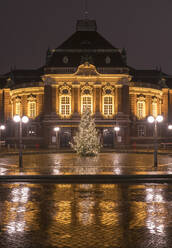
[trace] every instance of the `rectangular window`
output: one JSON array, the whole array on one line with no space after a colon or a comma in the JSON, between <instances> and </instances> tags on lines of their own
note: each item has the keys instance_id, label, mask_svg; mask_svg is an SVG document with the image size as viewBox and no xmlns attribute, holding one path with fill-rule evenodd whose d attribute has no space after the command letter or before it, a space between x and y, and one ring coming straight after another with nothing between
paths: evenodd
<instances>
[{"instance_id":1,"label":"rectangular window","mask_svg":"<svg viewBox=\"0 0 172 248\"><path fill-rule=\"evenodd\" d=\"M16 102L16 115L19 115L20 117L21 111L21 103L20 102Z\"/></svg>"},{"instance_id":2,"label":"rectangular window","mask_svg":"<svg viewBox=\"0 0 172 248\"><path fill-rule=\"evenodd\" d=\"M92 114L92 97L90 96L83 96L82 99L82 111L83 113L85 109L88 108Z\"/></svg>"},{"instance_id":3,"label":"rectangular window","mask_svg":"<svg viewBox=\"0 0 172 248\"><path fill-rule=\"evenodd\" d=\"M145 136L145 126L137 126L137 135L138 137L142 137Z\"/></svg>"},{"instance_id":4,"label":"rectangular window","mask_svg":"<svg viewBox=\"0 0 172 248\"><path fill-rule=\"evenodd\" d=\"M145 117L145 102L137 102L137 117L140 119Z\"/></svg>"},{"instance_id":5,"label":"rectangular window","mask_svg":"<svg viewBox=\"0 0 172 248\"><path fill-rule=\"evenodd\" d=\"M29 112L28 110L29 114L28 112L29 117L34 118L36 117L36 102L29 102Z\"/></svg>"},{"instance_id":6,"label":"rectangular window","mask_svg":"<svg viewBox=\"0 0 172 248\"><path fill-rule=\"evenodd\" d=\"M113 114L113 106L112 102L113 104L113 100L112 96L105 96L104 99L104 105L103 103L104 110L103 108L104 115L108 115L106 116L111 115Z\"/></svg>"},{"instance_id":7,"label":"rectangular window","mask_svg":"<svg viewBox=\"0 0 172 248\"><path fill-rule=\"evenodd\" d=\"M68 96L62 96L61 99L61 115L67 116L70 115L71 111L70 97Z\"/></svg>"}]
</instances>

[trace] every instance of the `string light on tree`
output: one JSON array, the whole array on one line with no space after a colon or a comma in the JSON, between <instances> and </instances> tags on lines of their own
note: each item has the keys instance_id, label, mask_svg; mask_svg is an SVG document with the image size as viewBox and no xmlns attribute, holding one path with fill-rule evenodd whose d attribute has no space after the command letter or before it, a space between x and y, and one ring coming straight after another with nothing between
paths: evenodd
<instances>
[{"instance_id":1,"label":"string light on tree","mask_svg":"<svg viewBox=\"0 0 172 248\"><path fill-rule=\"evenodd\" d=\"M81 123L80 121L79 129L75 137L74 138L74 142L72 143L70 143L72 148L80 155L83 156L93 156L97 155L100 149L100 138L96 129L94 120L91 116L90 111L88 108L86 108L81 118Z\"/></svg>"}]
</instances>

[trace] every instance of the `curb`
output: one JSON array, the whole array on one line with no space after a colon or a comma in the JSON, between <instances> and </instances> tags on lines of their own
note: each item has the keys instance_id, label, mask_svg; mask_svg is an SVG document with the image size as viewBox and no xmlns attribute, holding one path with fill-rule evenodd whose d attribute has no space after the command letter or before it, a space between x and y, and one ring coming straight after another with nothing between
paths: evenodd
<instances>
[{"instance_id":1,"label":"curb","mask_svg":"<svg viewBox=\"0 0 172 248\"><path fill-rule=\"evenodd\" d=\"M172 183L172 175L162 174L154 175L156 174L150 175L145 175L141 174L143 175L1 175L0 178L0 182L25 182L44 183L75 184L105 184L126 183Z\"/></svg>"}]
</instances>

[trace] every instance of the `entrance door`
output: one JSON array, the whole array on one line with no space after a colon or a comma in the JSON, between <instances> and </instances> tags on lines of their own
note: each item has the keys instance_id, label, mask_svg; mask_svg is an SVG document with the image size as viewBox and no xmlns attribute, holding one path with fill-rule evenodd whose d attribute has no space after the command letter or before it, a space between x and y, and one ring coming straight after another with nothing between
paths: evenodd
<instances>
[{"instance_id":1,"label":"entrance door","mask_svg":"<svg viewBox=\"0 0 172 248\"><path fill-rule=\"evenodd\" d=\"M60 147L66 148L70 147L69 141L70 142L71 140L71 129L69 128L62 128L60 134Z\"/></svg>"},{"instance_id":2,"label":"entrance door","mask_svg":"<svg viewBox=\"0 0 172 248\"><path fill-rule=\"evenodd\" d=\"M113 136L114 134L112 129L110 128L106 128L104 129L103 130L103 147L112 148L113 146Z\"/></svg>"}]
</instances>

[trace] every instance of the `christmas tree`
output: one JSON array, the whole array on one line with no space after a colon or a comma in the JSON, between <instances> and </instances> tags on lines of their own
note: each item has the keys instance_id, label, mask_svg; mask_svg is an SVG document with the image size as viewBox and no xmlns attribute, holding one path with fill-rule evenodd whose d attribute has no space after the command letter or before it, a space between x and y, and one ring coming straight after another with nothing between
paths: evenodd
<instances>
[{"instance_id":1,"label":"christmas tree","mask_svg":"<svg viewBox=\"0 0 172 248\"><path fill-rule=\"evenodd\" d=\"M80 155L83 156L93 156L97 155L100 149L100 138L96 129L94 120L91 116L90 112L88 108L86 108L81 118L81 123L80 121L79 129L75 137L74 138L74 142L72 143L70 143L72 148Z\"/></svg>"}]
</instances>

